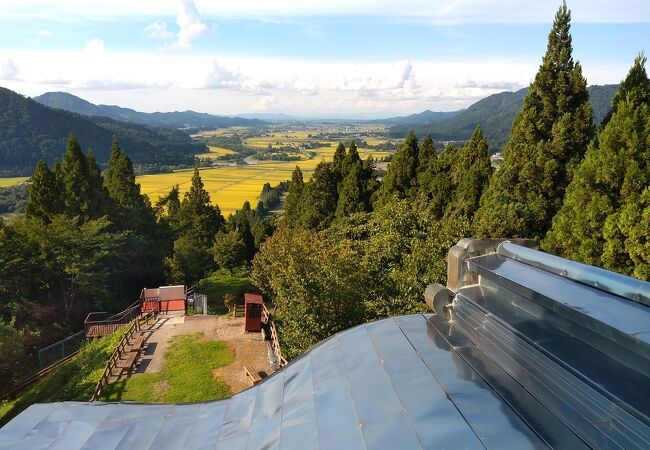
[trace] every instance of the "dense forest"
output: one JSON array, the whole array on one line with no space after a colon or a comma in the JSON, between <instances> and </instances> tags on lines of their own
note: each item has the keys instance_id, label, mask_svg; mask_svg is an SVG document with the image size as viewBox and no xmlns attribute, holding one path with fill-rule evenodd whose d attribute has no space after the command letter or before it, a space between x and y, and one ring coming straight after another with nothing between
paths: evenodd
<instances>
[{"instance_id":1,"label":"dense forest","mask_svg":"<svg viewBox=\"0 0 650 450\"><path fill-rule=\"evenodd\" d=\"M361 160L355 142L338 144L332 161L319 163L308 182L297 167L290 181L275 187L266 184L254 209L248 202L226 220L211 199L196 168L189 191L181 197L178 185L152 205L136 183L132 162L114 138L106 170L102 173L92 152L83 153L76 138L71 134L61 163L38 162L32 178L24 216L0 225L0 388L23 375L35 348L78 329L87 311L94 309L117 310L130 303L144 285L153 286L165 282L192 285L219 269L249 268L253 282L275 303L278 329L285 356L292 358L333 333L370 320L425 310L422 295L427 283L445 283L447 250L461 238L471 236L483 238L522 237L539 239L543 250L649 281L650 277L650 86L643 54L638 56L613 98L611 110L601 122L595 121L590 94L580 64L573 60L569 10L563 4L556 15L542 63L517 112L498 171L491 167L488 142L481 126L475 126L470 138L461 146L448 145L440 152L430 135L419 139L412 130L394 155L381 181L372 158ZM272 216L285 193L283 216Z\"/></svg>"},{"instance_id":2,"label":"dense forest","mask_svg":"<svg viewBox=\"0 0 650 450\"><path fill-rule=\"evenodd\" d=\"M422 296L427 283L445 283L447 250L461 238L471 236L482 238L522 237L540 239L542 249L565 257L650 281L650 85L645 68L646 58L640 54L613 98L611 112L603 115L603 123L595 122L590 95L580 64L573 60L569 10L563 5L557 13L542 63L516 114L501 166L496 172L490 165L487 140L479 125L462 148L450 145L438 153L429 135L419 141L412 130L396 152L380 185L373 177L373 161L359 161L355 146L337 149L333 162L321 162L308 183L296 168L288 191L284 219L253 260L252 275L255 283L276 302L276 320L284 350L291 358L329 335L365 321L424 310Z\"/></svg>"},{"instance_id":3,"label":"dense forest","mask_svg":"<svg viewBox=\"0 0 650 450\"><path fill-rule=\"evenodd\" d=\"M177 185L153 206L140 191L130 159L114 138L107 169L102 173L91 150L84 154L75 136L70 134L62 161L51 166L41 159L33 173L24 215L5 223L0 218L0 350L3 356L0 361L0 389L24 376L35 368L35 350L80 330L88 311L118 311L134 301L143 287L160 285L166 282L192 284L219 268L228 270L248 264L264 239L274 231L268 212L277 207L287 183L274 187L265 184L255 210L248 204L225 220L204 189L198 169L194 172L191 189L181 198Z\"/></svg>"},{"instance_id":4,"label":"dense forest","mask_svg":"<svg viewBox=\"0 0 650 450\"><path fill-rule=\"evenodd\" d=\"M120 136L122 146L135 165L147 165L151 169L161 166L192 166L194 162L194 155L205 152L205 145L193 142L187 134L179 130L147 127L143 125L129 124L106 118L91 118L68 112L49 108L4 88L0 89L0 176L28 175L32 172L40 159L51 165L61 158L69 132L73 132L79 141L84 145L92 148L98 163L103 167L110 157L112 136L116 134Z\"/></svg>"}]
</instances>

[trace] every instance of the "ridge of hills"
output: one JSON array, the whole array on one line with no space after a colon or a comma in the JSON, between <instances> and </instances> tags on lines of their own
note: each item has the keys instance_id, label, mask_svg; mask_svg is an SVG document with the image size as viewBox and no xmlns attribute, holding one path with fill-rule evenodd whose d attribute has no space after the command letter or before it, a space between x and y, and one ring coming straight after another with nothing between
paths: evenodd
<instances>
[{"instance_id":1,"label":"ridge of hills","mask_svg":"<svg viewBox=\"0 0 650 450\"><path fill-rule=\"evenodd\" d=\"M515 92L504 92L491 95L473 104L465 110L458 111L451 117L441 121L425 123L421 120L422 116L417 114L405 117L388 119L393 122L383 121L391 126L388 131L389 135L393 137L403 137L411 128L420 137L430 133L434 140L443 141L461 141L468 140L478 123L494 151L502 148L508 140L513 122L524 101L529 88L524 88ZM618 87L618 83L608 85L593 85L588 87L590 102L594 112L594 123L599 125L611 107L611 100ZM427 117L425 110L423 117Z\"/></svg>"},{"instance_id":2,"label":"ridge of hills","mask_svg":"<svg viewBox=\"0 0 650 450\"><path fill-rule=\"evenodd\" d=\"M99 164L104 165L110 156L112 137L116 134L122 148L136 165L146 165L152 167L170 165L193 164L195 154L205 151L205 145L194 143L186 132L171 128L160 128L128 123L104 117L89 117L59 109L52 109L8 89L0 88L0 176L30 175L38 161L43 158L50 165L63 155L69 133L74 133L83 147L92 149Z\"/></svg>"},{"instance_id":3,"label":"ridge of hills","mask_svg":"<svg viewBox=\"0 0 650 450\"><path fill-rule=\"evenodd\" d=\"M265 121L255 118L232 117L215 115L188 110L184 111L146 113L114 105L96 105L81 98L65 92L48 92L34 98L34 100L46 106L93 117L98 116L105 117L120 121L156 127L183 128L209 129L239 126L256 127L266 125Z\"/></svg>"}]
</instances>

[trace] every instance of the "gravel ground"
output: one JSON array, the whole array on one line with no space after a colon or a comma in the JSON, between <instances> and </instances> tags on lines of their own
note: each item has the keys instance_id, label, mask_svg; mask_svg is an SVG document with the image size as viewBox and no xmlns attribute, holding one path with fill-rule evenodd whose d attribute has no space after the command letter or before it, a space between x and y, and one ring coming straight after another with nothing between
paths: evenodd
<instances>
[{"instance_id":1,"label":"gravel ground","mask_svg":"<svg viewBox=\"0 0 650 450\"><path fill-rule=\"evenodd\" d=\"M263 376L271 373L268 357L267 343L263 341L261 333L243 333L243 317L233 318L229 316L160 316L150 329L145 332L148 347L143 356L142 361L136 373L143 373L160 371L164 360L164 355L172 336L186 334L203 333L207 339L226 341L235 355L235 359L230 365L214 370L214 377L230 386L233 393L239 392L251 386L251 382L244 370L244 364Z\"/></svg>"}]
</instances>

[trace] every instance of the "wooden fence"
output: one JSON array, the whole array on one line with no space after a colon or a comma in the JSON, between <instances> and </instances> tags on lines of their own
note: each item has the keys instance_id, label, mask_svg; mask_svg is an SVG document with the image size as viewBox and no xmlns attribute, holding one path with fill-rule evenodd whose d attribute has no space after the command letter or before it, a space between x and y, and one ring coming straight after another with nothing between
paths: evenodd
<instances>
[{"instance_id":1,"label":"wooden fence","mask_svg":"<svg viewBox=\"0 0 650 450\"><path fill-rule=\"evenodd\" d=\"M283 357L277 333L276 327L273 321L271 313L270 313L267 308L263 303L262 310L262 321L266 323L269 327L271 336L270 337L270 342L272 350L277 358L279 367L283 367L287 364L287 360Z\"/></svg>"},{"instance_id":2,"label":"wooden fence","mask_svg":"<svg viewBox=\"0 0 650 450\"><path fill-rule=\"evenodd\" d=\"M151 311L141 317L134 319L126 332L116 347L113 353L107 363L104 371L97 384L90 401L96 401L105 386L113 375L113 371L116 367L122 356L130 345L133 335L141 330L143 324L148 324L151 319L156 317L157 311Z\"/></svg>"},{"instance_id":3,"label":"wooden fence","mask_svg":"<svg viewBox=\"0 0 650 450\"><path fill-rule=\"evenodd\" d=\"M17 394L48 374L53 370L61 366L66 362L75 356L79 353L80 349L68 355L51 365L45 368L34 374L19 384L11 388L11 389L0 394L0 400L14 398Z\"/></svg>"},{"instance_id":4,"label":"wooden fence","mask_svg":"<svg viewBox=\"0 0 650 450\"><path fill-rule=\"evenodd\" d=\"M111 334L120 329L128 325L133 319L139 315L140 311L140 299L121 312L110 316L105 312L92 312L88 314L84 322L84 329L87 338L92 338L105 336Z\"/></svg>"}]
</instances>

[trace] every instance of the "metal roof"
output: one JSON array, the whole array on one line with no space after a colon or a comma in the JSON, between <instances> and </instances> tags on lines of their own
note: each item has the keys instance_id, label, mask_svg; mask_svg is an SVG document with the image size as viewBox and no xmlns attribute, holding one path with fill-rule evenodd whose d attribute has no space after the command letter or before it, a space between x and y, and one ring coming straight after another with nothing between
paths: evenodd
<instances>
[{"instance_id":1,"label":"metal roof","mask_svg":"<svg viewBox=\"0 0 650 450\"><path fill-rule=\"evenodd\" d=\"M233 449L285 448L290 449L531 448L650 448L650 309L644 301L650 284L573 263L505 242L486 254L457 247L454 258L460 265L450 301L434 313L389 318L350 329L322 342L261 383L226 400L198 404L154 405L70 402L33 405L0 430L0 448L114 449L119 448L155 449L204 448Z\"/></svg>"}]
</instances>

